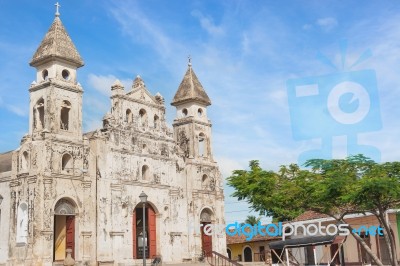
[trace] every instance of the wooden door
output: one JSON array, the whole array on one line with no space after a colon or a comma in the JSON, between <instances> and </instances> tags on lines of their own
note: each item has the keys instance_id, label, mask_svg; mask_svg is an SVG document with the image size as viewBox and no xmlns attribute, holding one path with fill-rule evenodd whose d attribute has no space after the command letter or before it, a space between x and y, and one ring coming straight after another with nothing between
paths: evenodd
<instances>
[{"instance_id":1,"label":"wooden door","mask_svg":"<svg viewBox=\"0 0 400 266\"><path fill-rule=\"evenodd\" d=\"M136 222L137 224L136 217L136 208L133 213L132 227L132 231L133 247L133 258L136 259L137 257L137 243L136 239L137 237L137 229Z\"/></svg>"},{"instance_id":2,"label":"wooden door","mask_svg":"<svg viewBox=\"0 0 400 266\"><path fill-rule=\"evenodd\" d=\"M252 251L250 247L246 247L244 250L244 261L247 262L252 262Z\"/></svg>"},{"instance_id":3,"label":"wooden door","mask_svg":"<svg viewBox=\"0 0 400 266\"><path fill-rule=\"evenodd\" d=\"M148 223L148 227L149 237L148 235L149 241L149 254L150 258L154 258L157 254L156 249L156 215L154 211L151 207L148 207L148 215L147 219Z\"/></svg>"},{"instance_id":4,"label":"wooden door","mask_svg":"<svg viewBox=\"0 0 400 266\"><path fill-rule=\"evenodd\" d=\"M75 244L75 216L66 216L66 249L72 249L72 258L75 258L74 254Z\"/></svg>"},{"instance_id":5,"label":"wooden door","mask_svg":"<svg viewBox=\"0 0 400 266\"><path fill-rule=\"evenodd\" d=\"M338 244L333 244L330 246L331 260L332 260L331 264L334 265L340 265L340 259L339 248Z\"/></svg>"},{"instance_id":6,"label":"wooden door","mask_svg":"<svg viewBox=\"0 0 400 266\"><path fill-rule=\"evenodd\" d=\"M66 254L65 249L66 251L66 216L59 215L55 215L54 218L54 252L53 257L54 261L61 261L65 259Z\"/></svg>"},{"instance_id":7,"label":"wooden door","mask_svg":"<svg viewBox=\"0 0 400 266\"><path fill-rule=\"evenodd\" d=\"M202 225L201 235L202 241L202 249L206 256L211 256L212 248L212 235L206 235L204 232L204 227L208 224L210 224L210 222L203 222ZM209 230L208 230L206 231L211 231Z\"/></svg>"}]
</instances>

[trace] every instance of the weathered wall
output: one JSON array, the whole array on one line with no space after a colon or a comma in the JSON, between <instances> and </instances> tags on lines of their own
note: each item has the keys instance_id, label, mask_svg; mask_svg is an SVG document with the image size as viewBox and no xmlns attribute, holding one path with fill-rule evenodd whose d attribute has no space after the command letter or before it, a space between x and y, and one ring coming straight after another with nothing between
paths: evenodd
<instances>
[{"instance_id":1,"label":"weathered wall","mask_svg":"<svg viewBox=\"0 0 400 266\"><path fill-rule=\"evenodd\" d=\"M0 174L0 195L3 199L0 205L0 264L6 263L7 261L9 249L9 245L10 211L10 193L9 180L11 176L11 172L4 172Z\"/></svg>"}]
</instances>

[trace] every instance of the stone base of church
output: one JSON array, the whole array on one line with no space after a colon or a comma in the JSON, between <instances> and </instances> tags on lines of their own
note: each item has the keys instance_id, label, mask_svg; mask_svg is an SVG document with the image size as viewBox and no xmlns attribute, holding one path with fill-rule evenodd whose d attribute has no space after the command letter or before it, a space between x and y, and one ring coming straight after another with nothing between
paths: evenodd
<instances>
[{"instance_id":1,"label":"stone base of church","mask_svg":"<svg viewBox=\"0 0 400 266\"><path fill-rule=\"evenodd\" d=\"M143 260L138 259L136 260L129 260L117 261L102 261L92 262L86 261L84 262L80 261L76 261L76 266L143 266ZM64 266L62 261L51 262L53 261L40 261L26 260L24 261L10 260L6 263L0 264L0 266L29 266L33 265L38 266ZM201 262L186 261L184 262L162 262L157 266L199 266L208 265L207 261ZM154 260L146 259L146 266L152 266L152 261Z\"/></svg>"}]
</instances>

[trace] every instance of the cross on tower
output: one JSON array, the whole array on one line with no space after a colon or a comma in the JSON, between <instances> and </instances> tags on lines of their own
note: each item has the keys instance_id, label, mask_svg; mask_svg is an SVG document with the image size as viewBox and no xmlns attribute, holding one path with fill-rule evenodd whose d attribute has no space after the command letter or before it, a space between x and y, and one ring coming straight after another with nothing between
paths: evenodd
<instances>
[{"instance_id":1,"label":"cross on tower","mask_svg":"<svg viewBox=\"0 0 400 266\"><path fill-rule=\"evenodd\" d=\"M188 65L191 66L192 65L191 62L191 56L189 54L188 59Z\"/></svg>"},{"instance_id":2,"label":"cross on tower","mask_svg":"<svg viewBox=\"0 0 400 266\"><path fill-rule=\"evenodd\" d=\"M59 6L60 8L61 6L58 2L55 4L56 8L56 13L55 14L57 17L60 16L59 10Z\"/></svg>"}]
</instances>

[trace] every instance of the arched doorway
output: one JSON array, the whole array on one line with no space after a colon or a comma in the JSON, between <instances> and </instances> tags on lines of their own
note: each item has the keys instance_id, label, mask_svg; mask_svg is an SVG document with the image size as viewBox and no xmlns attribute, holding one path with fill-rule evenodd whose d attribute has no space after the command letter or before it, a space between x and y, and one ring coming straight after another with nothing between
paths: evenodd
<instances>
[{"instance_id":1,"label":"arched doorway","mask_svg":"<svg viewBox=\"0 0 400 266\"><path fill-rule=\"evenodd\" d=\"M252 252L251 248L247 246L247 247L244 248L243 252L244 258L244 262L252 262Z\"/></svg>"},{"instance_id":2,"label":"arched doorway","mask_svg":"<svg viewBox=\"0 0 400 266\"><path fill-rule=\"evenodd\" d=\"M211 256L212 254L212 235L208 234L205 234L204 229L208 224L211 224L212 218L211 220L212 214L212 213L209 209L205 209L201 212L200 216L201 230L202 250L206 256ZM209 229L206 231L210 231Z\"/></svg>"},{"instance_id":3,"label":"arched doorway","mask_svg":"<svg viewBox=\"0 0 400 266\"><path fill-rule=\"evenodd\" d=\"M66 256L66 249L72 249L72 257L75 258L75 205L70 201L66 199L60 199L57 203L55 207L54 214L54 240L53 247L54 245L53 254L53 261L63 261Z\"/></svg>"},{"instance_id":4,"label":"arched doorway","mask_svg":"<svg viewBox=\"0 0 400 266\"><path fill-rule=\"evenodd\" d=\"M227 252L227 254L229 259L232 259L232 254L230 249L228 247Z\"/></svg>"},{"instance_id":5,"label":"arched doorway","mask_svg":"<svg viewBox=\"0 0 400 266\"><path fill-rule=\"evenodd\" d=\"M143 251L146 250L146 258L152 258L157 255L157 245L156 238L157 240L156 229L156 213L153 207L148 203L146 204L145 211L145 231L143 235L143 204L139 203L136 207L133 214L133 258L139 259L143 259Z\"/></svg>"}]
</instances>

